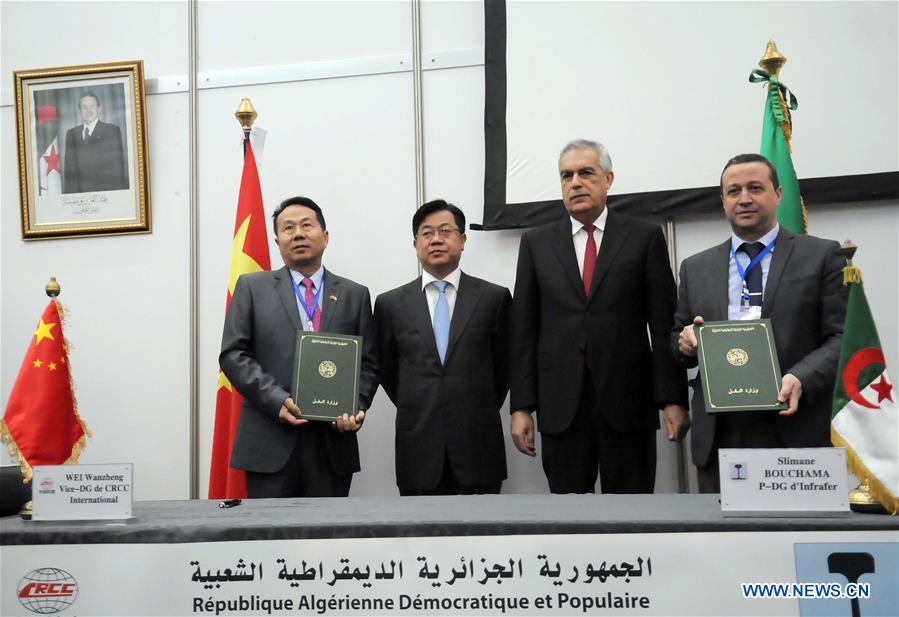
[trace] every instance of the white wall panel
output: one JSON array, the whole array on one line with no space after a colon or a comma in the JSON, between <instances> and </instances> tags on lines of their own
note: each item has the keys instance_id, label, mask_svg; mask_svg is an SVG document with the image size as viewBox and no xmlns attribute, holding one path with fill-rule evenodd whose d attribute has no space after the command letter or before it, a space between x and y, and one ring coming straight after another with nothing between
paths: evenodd
<instances>
[{"instance_id":1,"label":"white wall panel","mask_svg":"<svg viewBox=\"0 0 899 617\"><path fill-rule=\"evenodd\" d=\"M780 76L801 100L794 117L795 165L800 178L897 170L897 3L888 2L507 2L508 65L508 165L507 200L511 203L537 201L555 197L555 177L547 172L556 160L560 136L578 136L599 139L609 147L616 170L616 186L622 193L714 185L721 162L737 153L759 148L765 89L746 80L772 37L788 60Z\"/></svg>"},{"instance_id":2,"label":"white wall panel","mask_svg":"<svg viewBox=\"0 0 899 617\"><path fill-rule=\"evenodd\" d=\"M411 3L404 1L310 1L288 2L239 1L235 2L201 2L199 6L200 35L198 40L200 71L396 55L411 52Z\"/></svg>"}]
</instances>

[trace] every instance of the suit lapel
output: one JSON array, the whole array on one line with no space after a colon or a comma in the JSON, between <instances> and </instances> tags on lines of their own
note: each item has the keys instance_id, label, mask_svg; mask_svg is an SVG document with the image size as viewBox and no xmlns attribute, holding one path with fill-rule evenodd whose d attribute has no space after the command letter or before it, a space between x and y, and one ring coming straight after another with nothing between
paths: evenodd
<instances>
[{"instance_id":1,"label":"suit lapel","mask_svg":"<svg viewBox=\"0 0 899 617\"><path fill-rule=\"evenodd\" d=\"M450 327L448 345L444 365L448 364L454 348L460 337L475 311L480 298L480 292L476 280L469 277L463 272L461 274L459 286L456 291L456 297Z\"/></svg>"},{"instance_id":2,"label":"suit lapel","mask_svg":"<svg viewBox=\"0 0 899 617\"><path fill-rule=\"evenodd\" d=\"M609 211L596 263L596 269L591 284L590 294L588 300L592 299L605 277L611 264L624 244L627 233L627 226L626 219L623 219Z\"/></svg>"},{"instance_id":3,"label":"suit lapel","mask_svg":"<svg viewBox=\"0 0 899 617\"><path fill-rule=\"evenodd\" d=\"M439 362L439 357L438 353L425 292L421 288L421 277L404 286L405 299L403 306L410 320L415 326L424 344Z\"/></svg>"},{"instance_id":4,"label":"suit lapel","mask_svg":"<svg viewBox=\"0 0 899 617\"><path fill-rule=\"evenodd\" d=\"M728 319L729 314L728 310L729 296L729 277L731 240L729 237L725 242L717 247L713 262L711 275L707 281L711 292L712 302L716 314L705 317L705 321L716 321Z\"/></svg>"},{"instance_id":5,"label":"suit lapel","mask_svg":"<svg viewBox=\"0 0 899 617\"><path fill-rule=\"evenodd\" d=\"M582 280L573 243L571 228L571 217L567 217L552 228L552 233L556 236L556 240L550 243L560 264L571 282L578 291L582 298L586 298L583 287L583 280Z\"/></svg>"},{"instance_id":6,"label":"suit lapel","mask_svg":"<svg viewBox=\"0 0 899 617\"><path fill-rule=\"evenodd\" d=\"M322 294L319 299L321 310L321 318L320 329L325 332L329 331L330 326L334 315L337 311L342 289L341 282L341 278L331 273L325 268Z\"/></svg>"},{"instance_id":7,"label":"suit lapel","mask_svg":"<svg viewBox=\"0 0 899 617\"><path fill-rule=\"evenodd\" d=\"M289 317L291 323L295 330L301 330L303 329L296 297L291 276L289 269L285 266L274 273L273 282L277 290L277 294L281 301Z\"/></svg>"},{"instance_id":8,"label":"suit lapel","mask_svg":"<svg viewBox=\"0 0 899 617\"><path fill-rule=\"evenodd\" d=\"M771 258L770 267L765 285L762 308L762 318L769 317L772 309L781 279L791 255L794 247L794 234L781 228L777 236L776 245L771 254Z\"/></svg>"}]
</instances>

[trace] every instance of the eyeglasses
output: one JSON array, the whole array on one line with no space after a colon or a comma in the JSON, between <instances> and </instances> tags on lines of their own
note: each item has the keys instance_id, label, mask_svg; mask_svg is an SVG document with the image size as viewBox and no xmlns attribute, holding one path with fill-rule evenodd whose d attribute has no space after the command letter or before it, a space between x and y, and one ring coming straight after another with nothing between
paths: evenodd
<instances>
[{"instance_id":1,"label":"eyeglasses","mask_svg":"<svg viewBox=\"0 0 899 617\"><path fill-rule=\"evenodd\" d=\"M415 236L426 241L432 240L435 236L439 235L443 239L448 239L455 233L461 233L458 228L450 227L443 227L436 229L430 228L426 228L420 231Z\"/></svg>"}]
</instances>

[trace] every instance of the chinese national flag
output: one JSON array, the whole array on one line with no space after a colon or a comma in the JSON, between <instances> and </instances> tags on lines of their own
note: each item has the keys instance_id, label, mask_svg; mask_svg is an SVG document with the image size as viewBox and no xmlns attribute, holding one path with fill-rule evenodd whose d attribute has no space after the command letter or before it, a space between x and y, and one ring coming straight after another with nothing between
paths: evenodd
<instances>
[{"instance_id":1,"label":"chinese national flag","mask_svg":"<svg viewBox=\"0 0 899 617\"><path fill-rule=\"evenodd\" d=\"M41 317L8 400L4 416L0 423L0 437L19 461L25 480L30 482L34 465L55 465L76 462L90 432L78 415L71 380L67 346L63 336L60 304L52 299Z\"/></svg>"},{"instance_id":2,"label":"chinese national flag","mask_svg":"<svg viewBox=\"0 0 899 617\"><path fill-rule=\"evenodd\" d=\"M248 142L245 154L232 247L226 306L226 313L238 278L241 274L271 269L262 196L257 167L252 147ZM242 498L246 496L244 471L229 467L232 446L236 432L243 399L224 374L219 370L216 401L216 407L208 497L212 499L233 498Z\"/></svg>"}]
</instances>

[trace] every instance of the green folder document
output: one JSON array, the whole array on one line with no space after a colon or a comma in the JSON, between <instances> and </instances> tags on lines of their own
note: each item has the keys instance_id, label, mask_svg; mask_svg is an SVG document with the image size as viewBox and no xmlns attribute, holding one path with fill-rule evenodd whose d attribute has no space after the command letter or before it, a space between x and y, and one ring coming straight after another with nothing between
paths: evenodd
<instances>
[{"instance_id":1,"label":"green folder document","mask_svg":"<svg viewBox=\"0 0 899 617\"><path fill-rule=\"evenodd\" d=\"M332 421L343 414L354 415L358 412L358 397L361 361L362 337L325 333L297 331L293 386L293 398L302 413L302 418L311 420Z\"/></svg>"},{"instance_id":2,"label":"green folder document","mask_svg":"<svg viewBox=\"0 0 899 617\"><path fill-rule=\"evenodd\" d=\"M766 411L787 409L787 404L777 402L777 396L781 386L781 376L770 319L757 320L710 322L695 328L698 344L697 355L706 409L708 413L742 411Z\"/></svg>"}]
</instances>

